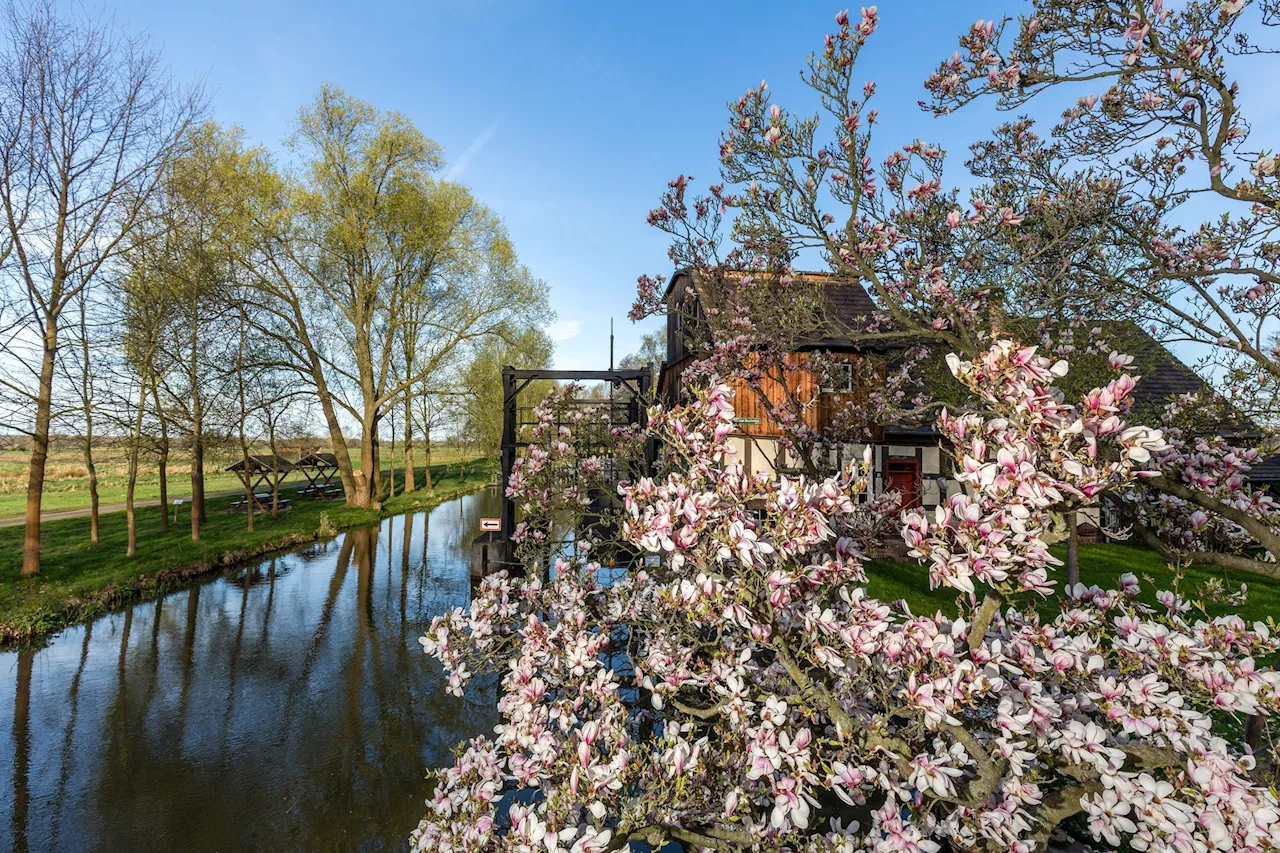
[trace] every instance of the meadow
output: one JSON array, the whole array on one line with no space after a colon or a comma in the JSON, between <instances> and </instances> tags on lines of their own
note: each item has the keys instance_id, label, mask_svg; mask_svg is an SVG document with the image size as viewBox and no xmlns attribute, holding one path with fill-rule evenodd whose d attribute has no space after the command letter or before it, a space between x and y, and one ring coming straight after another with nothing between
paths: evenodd
<instances>
[{"instance_id":1,"label":"meadow","mask_svg":"<svg viewBox=\"0 0 1280 853\"><path fill-rule=\"evenodd\" d=\"M90 502L87 473L82 451L71 442L59 439L50 455L44 488L43 509L46 513L89 508ZM29 451L20 447L0 448L0 524L18 522L25 508ZM124 443L104 443L94 451L100 503L104 508L125 502L128 467L127 449ZM212 447L206 454L205 490L209 496L241 489L241 483L234 474L222 470L240 457L238 447ZM175 449L170 455L167 480L170 499L190 496L190 460L187 451ZM156 456L147 454L141 458L135 500L141 502L159 499L160 481ZM468 456L456 447L442 446L433 449L432 465L456 463ZM398 445L394 449L384 446L384 463L388 452L398 468L402 463L402 447ZM294 445L281 446L281 455L289 459L298 459L302 448ZM359 468L359 449L352 450L353 467ZM304 482L300 474L292 474L285 483ZM269 453L269 448L263 446L250 448L252 453ZM423 461L421 447L414 450L419 464ZM312 444L306 451L317 449Z\"/></svg>"}]
</instances>

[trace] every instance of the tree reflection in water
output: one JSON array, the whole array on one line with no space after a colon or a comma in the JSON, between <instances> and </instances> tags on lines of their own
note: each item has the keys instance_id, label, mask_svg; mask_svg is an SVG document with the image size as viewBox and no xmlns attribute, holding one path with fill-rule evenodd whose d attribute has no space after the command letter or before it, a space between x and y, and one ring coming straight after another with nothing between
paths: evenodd
<instances>
[{"instance_id":1,"label":"tree reflection in water","mask_svg":"<svg viewBox=\"0 0 1280 853\"><path fill-rule=\"evenodd\" d=\"M469 600L469 542L482 515L497 515L497 495L489 490L443 505L432 512L402 517L241 569L63 633L45 648L0 654L0 694L14 699L0 703L0 777L11 781L0 792L0 850L399 850L421 814L428 787L425 768L447 763L451 746L496 724L496 684L490 679L459 700L447 695L437 666L422 655L416 640L435 614Z\"/></svg>"}]
</instances>

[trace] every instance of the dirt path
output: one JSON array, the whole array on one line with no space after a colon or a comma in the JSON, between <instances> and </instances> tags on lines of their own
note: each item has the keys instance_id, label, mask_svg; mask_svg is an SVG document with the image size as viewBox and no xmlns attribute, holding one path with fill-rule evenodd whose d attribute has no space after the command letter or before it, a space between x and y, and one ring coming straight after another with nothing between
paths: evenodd
<instances>
[{"instance_id":1,"label":"dirt path","mask_svg":"<svg viewBox=\"0 0 1280 853\"><path fill-rule=\"evenodd\" d=\"M91 511L89 506L80 508L42 512L41 524L49 522L89 516ZM5 527L21 526L26 522L23 515L0 516L0 528ZM114 512L123 512L126 508L125 502L99 505L99 515ZM244 494L244 489L206 493L206 499L229 497ZM159 498L134 501L135 508L160 506ZM191 499L188 494L174 497L169 500L181 500L188 505Z\"/></svg>"}]
</instances>

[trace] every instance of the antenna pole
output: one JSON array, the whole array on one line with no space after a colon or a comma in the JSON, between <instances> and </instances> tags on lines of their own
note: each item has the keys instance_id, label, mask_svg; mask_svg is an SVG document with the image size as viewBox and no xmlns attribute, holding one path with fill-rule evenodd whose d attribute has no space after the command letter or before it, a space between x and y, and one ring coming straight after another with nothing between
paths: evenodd
<instances>
[{"instance_id":1,"label":"antenna pole","mask_svg":"<svg viewBox=\"0 0 1280 853\"><path fill-rule=\"evenodd\" d=\"M611 372L614 368L614 337L613 318L610 318L610 337L609 360L609 369Z\"/></svg>"}]
</instances>

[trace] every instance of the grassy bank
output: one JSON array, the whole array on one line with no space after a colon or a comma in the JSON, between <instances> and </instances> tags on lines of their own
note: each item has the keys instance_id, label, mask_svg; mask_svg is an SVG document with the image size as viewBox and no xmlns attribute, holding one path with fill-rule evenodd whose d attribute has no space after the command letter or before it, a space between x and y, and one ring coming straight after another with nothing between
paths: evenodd
<instances>
[{"instance_id":1,"label":"grassy bank","mask_svg":"<svg viewBox=\"0 0 1280 853\"><path fill-rule=\"evenodd\" d=\"M340 501L328 502L298 499L290 510L273 519L268 515L256 515L254 532L247 532L245 515L225 510L232 498L214 499L199 542L190 541L189 515L184 514L168 535L161 533L161 507L138 509L138 554L126 558L127 531L123 512L102 515L100 544L93 545L88 540L89 520L81 517L43 524L43 567L39 577L20 579L22 527L0 528L0 644L32 641L76 622L88 620L132 600L160 595L203 573L319 538L323 515L334 532L377 522L382 517L427 508L490 483L497 465L482 460L470 463L464 477L456 464L433 466L434 491L397 495L384 503L381 512L345 507Z\"/></svg>"},{"instance_id":2,"label":"grassy bank","mask_svg":"<svg viewBox=\"0 0 1280 853\"><path fill-rule=\"evenodd\" d=\"M1141 546L1111 543L1082 545L1080 550L1081 578L1084 583L1110 589L1117 588L1119 575L1131 571L1141 582L1143 600L1155 605L1155 592L1173 588L1174 574L1159 555ZM868 568L870 594L884 600L904 599L916 613L955 612L956 591L947 589L929 590L928 568L911 563L872 561ZM1251 622L1280 614L1280 582L1249 573L1194 566L1188 570L1180 588L1185 596L1193 595L1203 582L1211 578L1219 579L1228 591L1238 590L1241 583L1248 584L1248 597L1244 606L1209 605L1210 614L1217 615L1234 612ZM1061 584L1065 577L1059 566L1051 578ZM1051 601L1046 601L1045 616L1051 615L1056 608ZM1055 555L1064 559L1063 548L1053 548Z\"/></svg>"}]
</instances>

